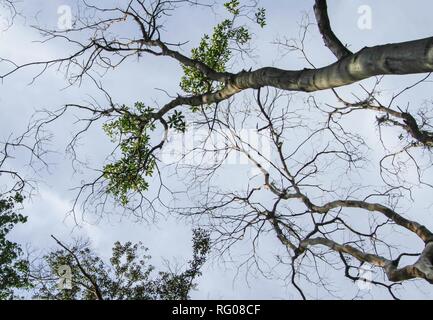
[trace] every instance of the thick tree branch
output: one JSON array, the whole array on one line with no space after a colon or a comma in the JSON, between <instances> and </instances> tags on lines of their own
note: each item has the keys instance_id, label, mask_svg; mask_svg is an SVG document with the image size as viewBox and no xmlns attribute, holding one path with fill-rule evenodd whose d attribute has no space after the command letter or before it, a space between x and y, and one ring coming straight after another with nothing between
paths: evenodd
<instances>
[{"instance_id":1,"label":"thick tree branch","mask_svg":"<svg viewBox=\"0 0 433 320\"><path fill-rule=\"evenodd\" d=\"M332 30L327 10L327 0L315 0L314 10L315 16L317 21L319 30L322 35L325 44L337 58L339 60L343 58L352 54L352 52L344 45L342 43L337 37Z\"/></svg>"},{"instance_id":2,"label":"thick tree branch","mask_svg":"<svg viewBox=\"0 0 433 320\"><path fill-rule=\"evenodd\" d=\"M396 282L413 279L420 278L424 279L430 283L433 283L433 243L431 242L427 243L418 260L413 264L398 269L398 260L389 260L379 255L366 253L352 246L341 244L329 239L321 237L316 238L309 238L305 239L300 243L299 252L304 252L309 247L317 245L321 245L327 247L332 250L339 253L347 254L355 258L359 261L368 263L374 266L382 268L387 276L389 281Z\"/></svg>"},{"instance_id":3,"label":"thick tree branch","mask_svg":"<svg viewBox=\"0 0 433 320\"><path fill-rule=\"evenodd\" d=\"M244 71L232 75L221 90L201 95L185 97L177 97L158 111L154 116L159 118L178 106L184 105L193 106L208 105L223 101L246 89L258 89L268 86L291 91L303 91L308 92L333 88L353 83L374 76L384 74L405 74L429 72L433 71L433 37L414 41L366 48L355 54L326 67L318 69L307 69L296 71L292 71L269 67L262 68L255 71ZM218 77L223 75L214 75Z\"/></svg>"},{"instance_id":4,"label":"thick tree branch","mask_svg":"<svg viewBox=\"0 0 433 320\"><path fill-rule=\"evenodd\" d=\"M382 45L371 47L366 47L358 52L335 63L325 67L317 69L307 69L296 71L291 71L268 67L249 72L245 72L235 75L231 81L232 85L240 89L257 88L269 86L291 91L302 91L309 92L334 88L354 83L374 76L383 75L395 75L423 73L433 71L433 37L406 42Z\"/></svg>"},{"instance_id":5,"label":"thick tree branch","mask_svg":"<svg viewBox=\"0 0 433 320\"><path fill-rule=\"evenodd\" d=\"M243 90L250 89L257 89L268 86L285 90L310 92L334 88L354 83L377 75L397 75L433 72L433 37L428 38L399 43L381 45L372 47L366 47L358 52L330 65L318 69L286 70L270 67L266 67L253 71L244 71L234 74L217 74L209 79L220 80L230 76L223 89L215 93L203 96L202 101L212 103L224 100ZM182 63L188 62L188 58L179 56L172 51L169 55ZM212 74L206 67L200 64L200 70ZM189 65L194 65L194 60L189 60Z\"/></svg>"},{"instance_id":6,"label":"thick tree branch","mask_svg":"<svg viewBox=\"0 0 433 320\"><path fill-rule=\"evenodd\" d=\"M433 241L433 233L424 226L414 221L409 220L400 215L393 210L387 207L380 204L374 203L369 203L364 201L348 200L338 200L330 202L322 206L318 206L311 204L310 200L303 195L303 200L310 208L316 212L323 213L327 213L329 210L337 208L358 208L373 212L379 212L394 222L398 225L405 228L410 231L416 234L426 243Z\"/></svg>"}]
</instances>

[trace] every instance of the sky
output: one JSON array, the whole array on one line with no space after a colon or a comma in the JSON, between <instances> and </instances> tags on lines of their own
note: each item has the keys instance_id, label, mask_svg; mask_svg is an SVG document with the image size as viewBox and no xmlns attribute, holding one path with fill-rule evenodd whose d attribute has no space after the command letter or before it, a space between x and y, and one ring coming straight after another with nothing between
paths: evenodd
<instances>
[{"instance_id":1,"label":"sky","mask_svg":"<svg viewBox=\"0 0 433 320\"><path fill-rule=\"evenodd\" d=\"M50 149L57 151L49 156L50 170L39 170L36 175L26 164L29 160L25 154L19 154L7 164L38 181L36 193L26 201L24 213L29 216L29 222L15 229L12 236L18 243L42 250L56 247L49 235L53 234L65 241L80 236L88 237L99 254L107 259L114 241L142 241L150 250L155 265L164 268L164 258L184 264L191 255L191 224L187 221L168 216L151 221L116 212L101 217L90 214L78 214L78 225L69 214L74 194L72 189L92 175L87 171L75 173L64 149L76 126L73 115L68 115L62 122L54 123L51 129L53 135ZM415 3L402 0L362 1L335 0L329 2L329 12L333 29L353 52L367 46L416 39L431 36L431 12L433 4L430 0L420 0ZM0 141L5 139L12 133L17 135L24 131L35 110L55 110L66 103L87 101L92 97L100 101L104 98L90 82L85 82L80 86L65 88L67 84L62 73L50 69L34 82L30 83L37 70L30 68L12 75L0 84ZM215 256L205 265L198 289L191 295L195 299L290 299L299 297L292 287L286 285L279 277L284 274L284 268L275 269L275 277L267 279L256 271L236 270L242 255L249 246L245 244L232 252L235 264ZM181 68L172 60L145 56L139 60L130 60L102 78L103 84L115 100L127 104L141 101L163 103L168 99L157 87L173 93L179 92L178 85ZM20 3L25 19L18 17L12 27L0 33L0 55L21 63L65 55L67 48L60 42L36 43L40 36L31 25L55 26L59 18L58 8L65 4L75 8L75 1L57 1L25 0ZM244 62L253 68L270 65L288 69L306 68L305 62L295 55L282 55L275 43L280 39L298 37L300 20L307 13L314 22L312 10L313 1L273 0L259 3L267 9L267 26L262 30L254 30L255 58ZM187 53L221 18L220 10L213 13L205 9L181 9L167 20L166 31L167 41L189 41L183 50ZM81 143L79 154L95 167L102 162L111 145L99 128L93 128ZM313 25L308 35L307 50L317 66L327 65L335 60L322 43L320 35ZM417 211L416 218L431 227L431 190L419 190L411 210ZM368 144L375 145L377 134L374 127L374 115L366 114L353 121L353 129L366 131ZM383 86L385 96L417 80L420 76L386 77ZM278 250L278 241L266 235L261 243L261 256L271 261ZM418 283L404 288L404 296L410 298L432 297L428 287ZM357 289L355 285L343 279L341 274L329 271L329 275L343 290L343 296L348 297ZM431 97L431 85L427 84L415 89L407 99L415 104ZM360 11L371 7L372 20L371 28L363 29L359 27ZM308 287L310 298L333 298L316 288ZM387 298L384 292L373 289L365 298ZM228 168L232 180L242 181L242 172ZM223 177L220 183L229 185L233 182ZM182 182L173 177L172 184L177 186ZM373 172L364 179L375 179ZM5 67L0 63L0 72Z\"/></svg>"}]
</instances>

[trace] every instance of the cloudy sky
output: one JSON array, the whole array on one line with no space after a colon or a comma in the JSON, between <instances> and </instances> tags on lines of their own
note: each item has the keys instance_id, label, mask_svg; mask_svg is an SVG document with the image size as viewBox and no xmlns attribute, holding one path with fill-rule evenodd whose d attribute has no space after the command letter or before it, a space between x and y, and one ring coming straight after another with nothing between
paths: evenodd
<instances>
[{"instance_id":1,"label":"cloudy sky","mask_svg":"<svg viewBox=\"0 0 433 320\"><path fill-rule=\"evenodd\" d=\"M49 155L50 169L39 171L37 175L25 165L29 161L25 154L19 154L7 164L39 181L37 191L25 205L25 214L29 216L28 223L17 228L13 234L14 239L23 245L30 244L32 248L39 249L55 247L49 235L53 234L66 241L78 236L89 236L96 251L104 257L109 257L112 244L116 241L141 241L150 248L154 264L163 267L163 257L183 264L191 255L191 226L185 221L169 217L159 217L154 224L131 216L114 213L108 216L78 215L78 227L72 217L68 216L75 193L72 189L89 177L88 171L74 172L70 159L65 153L65 147L75 128L73 115L69 115L61 121L50 126L53 136L50 149L57 152ZM365 46L410 40L431 36L431 15L433 4L430 0L419 0L415 2L400 0L361 1L333 0L328 5L333 28L343 41L349 43L351 51L356 51ZM24 131L35 110L45 109L54 110L67 103L88 101L92 97L103 102L102 94L89 82L65 89L67 84L62 74L53 70L47 70L36 82L29 84L39 69L30 68L6 78L0 85L0 140L4 140L12 133L17 135ZM154 88L163 88L171 93L177 93L181 68L169 59L146 57L139 60L131 60L110 72L102 79L104 88L109 91L115 101L128 104L140 101L164 103L168 97ZM39 35L30 25L55 26L59 18L58 7L68 5L75 9L75 1L61 1L23 0L19 5L27 19L18 17L10 29L0 32L0 56L9 58L18 63L47 59L66 55L68 51L61 42L38 43ZM237 265L214 257L204 268L198 291L193 293L193 298L207 298L248 299L253 298L282 299L299 298L293 288L286 285L278 276L284 273L283 269L276 270L276 277L267 279L255 272L237 271ZM274 43L279 39L297 37L301 20L306 13L314 21L312 11L313 1L278 0L268 1L262 0L261 5L267 9L267 26L262 30L255 30L254 44L256 57L246 62L252 67L272 65L288 69L306 68L305 62L294 55L282 55ZM221 19L220 11L212 12L205 9L181 9L168 19L166 28L168 40L190 41L185 47L185 53ZM110 150L110 143L99 128L95 128L81 141L80 156L94 166L102 161ZM322 44L320 36L313 25L308 37L307 50L318 67L333 62L334 58ZM417 202L412 209L419 208L416 218L432 228L431 209L427 199L431 198L431 190L417 192ZM417 80L420 76L388 77L383 84L385 95ZM428 287L418 283L406 287L405 297L430 297ZM365 114L360 117L354 126L370 128L371 144L375 143L374 115ZM413 104L431 98L431 86L425 85L411 93L410 99ZM360 8L371 7L372 19L372 29L359 28ZM262 243L262 256L272 259L278 245L275 239L265 239ZM349 297L356 289L352 283L341 279L342 274L330 274ZM330 297L316 288L308 287L309 297ZM387 297L384 292L373 289L366 297ZM243 249L238 248L239 252L233 252L236 262ZM8 67L0 64L1 73ZM180 182L173 180L173 185Z\"/></svg>"}]
</instances>

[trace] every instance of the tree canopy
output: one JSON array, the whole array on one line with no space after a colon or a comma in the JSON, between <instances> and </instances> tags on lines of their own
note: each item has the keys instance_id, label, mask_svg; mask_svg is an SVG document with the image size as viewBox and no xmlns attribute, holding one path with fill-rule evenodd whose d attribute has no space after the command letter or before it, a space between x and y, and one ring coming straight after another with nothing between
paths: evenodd
<instances>
[{"instance_id":1,"label":"tree canopy","mask_svg":"<svg viewBox=\"0 0 433 320\"><path fill-rule=\"evenodd\" d=\"M16 206L22 204L23 198L19 193L12 196L6 196L0 199L0 300L14 298L16 289L23 289L28 288L29 284L27 275L28 269L28 262L23 256L23 252L21 248L18 244L7 239L8 235L15 225L25 223L27 218L16 212Z\"/></svg>"},{"instance_id":2,"label":"tree canopy","mask_svg":"<svg viewBox=\"0 0 433 320\"><path fill-rule=\"evenodd\" d=\"M0 80L6 81L27 70L35 72L31 85L53 68L62 73L69 87L93 86L102 97L93 97L81 103L73 102L37 113L24 133L5 146L23 148L32 154L32 161L45 163L49 127L74 116L74 133L66 145L75 165L87 173L73 200L72 213L89 212L101 216L116 210L151 219L159 214L185 219L200 230L194 233L194 254L187 270L180 273L161 272L157 278L150 278L152 268L141 244L115 243L109 265L86 246L77 245L70 248L57 240L62 248L45 256L39 279L54 279L57 266L65 264L75 271L71 291L58 290L53 282L40 285L37 297L59 299L186 299L210 249L227 256L238 244L250 247L247 257L237 265L250 270L253 266L265 276L275 276L274 261L285 271L283 278L299 297L305 299L312 296L311 287L319 287L333 297L335 280L326 278L329 269L352 282L374 285L397 299L396 289L416 280L424 285L433 284L433 225L419 212L430 213L432 207L418 207L417 199L431 193L433 132L431 97L419 98L417 89L430 84L430 74L433 70L433 37L352 48L349 39L339 39L343 26L331 24L333 15L326 0L308 1L312 18L301 19L297 38L266 39L286 55L301 61L302 67L289 70L287 60L280 59L273 65L261 65L256 42L272 22L265 1L235 0L228 1L186 0L131 0L123 2L80 1L67 28L36 26L45 44L62 44L62 54L42 60L18 63L11 57L1 58ZM161 68L173 68L167 81L167 88L158 88L163 97L155 100L141 91L127 101L118 101L103 82L115 78L126 64L136 72L144 59L152 59ZM80 161L80 139L94 139L90 131L95 127L104 132L112 147L96 168ZM197 39L182 33L176 19L185 9L205 14L217 22ZM273 261L263 261L260 254L261 241L270 236L279 249L265 248L266 253L272 249ZM9 248L6 266L19 258L18 248L5 242L3 246ZM17 182L18 191L24 190L25 181L14 170L4 172ZM15 224L26 218L9 214L4 235ZM6 198L2 210L8 213L21 198ZM249 162L248 171L235 166L226 170L232 159ZM389 75L405 82L402 86L384 86ZM173 147L168 164L163 158L177 136L184 140ZM308 42L318 40L323 50L308 50ZM139 73L142 79L151 80L158 74ZM330 53L333 59L324 64L324 52ZM174 78L176 89L168 84ZM291 30L277 30L286 34Z\"/></svg>"},{"instance_id":3,"label":"tree canopy","mask_svg":"<svg viewBox=\"0 0 433 320\"><path fill-rule=\"evenodd\" d=\"M127 242L123 244L116 242L112 249L112 254L108 264L92 250L88 243L80 241L70 248L53 237L61 248L47 254L35 265L31 269L31 277L36 299L60 300L186 300L190 298L189 294L197 287L195 281L201 274L201 268L206 260L209 250L209 236L204 230L196 229L193 233L193 257L185 271L159 271L157 277L153 276L155 268L149 264L150 257L147 253L148 249L140 243Z\"/></svg>"}]
</instances>

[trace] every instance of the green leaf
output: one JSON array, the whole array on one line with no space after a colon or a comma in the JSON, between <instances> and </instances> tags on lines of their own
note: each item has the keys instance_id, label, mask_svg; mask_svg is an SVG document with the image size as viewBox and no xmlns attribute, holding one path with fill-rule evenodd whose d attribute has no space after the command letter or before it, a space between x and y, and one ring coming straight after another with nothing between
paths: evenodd
<instances>
[{"instance_id":1,"label":"green leaf","mask_svg":"<svg viewBox=\"0 0 433 320\"><path fill-rule=\"evenodd\" d=\"M121 153L120 159L104 166L103 173L104 178L108 180L107 192L111 194L123 205L127 205L129 201L129 196L131 192L139 192L146 191L149 185L145 178L146 177L152 176L156 163L154 158L151 152L149 131L154 131L155 127L150 115L155 109L145 106L142 102L137 102L132 109L128 107L124 106L125 113L114 121L104 124L103 129L113 142L117 142ZM179 118L176 122L180 127Z\"/></svg>"},{"instance_id":2,"label":"green leaf","mask_svg":"<svg viewBox=\"0 0 433 320\"><path fill-rule=\"evenodd\" d=\"M28 288L30 285L27 278L28 270L28 261L22 258L23 253L19 244L12 242L7 239L7 236L16 225L27 221L26 217L16 212L16 205L22 203L24 199L22 195L17 193L17 194L0 199L0 300L14 298L15 289L21 289Z\"/></svg>"},{"instance_id":3,"label":"green leaf","mask_svg":"<svg viewBox=\"0 0 433 320\"><path fill-rule=\"evenodd\" d=\"M237 27L233 24L240 13L240 1L236 0L232 0L224 4L225 7L233 17L230 19L225 19L214 27L213 32L211 36L205 34L202 38L197 48L193 48L191 52L191 58L205 64L210 68L217 72L225 72L227 64L232 57L232 50L229 45L233 42L241 46L247 44L251 39L251 35L248 29L244 26ZM183 66L184 73L179 86L187 93L195 95L203 94L216 91L222 88L224 84L206 78L202 72L193 67ZM259 12L257 18L259 22L264 25L264 9ZM200 108L194 107L191 111L196 111Z\"/></svg>"}]
</instances>

